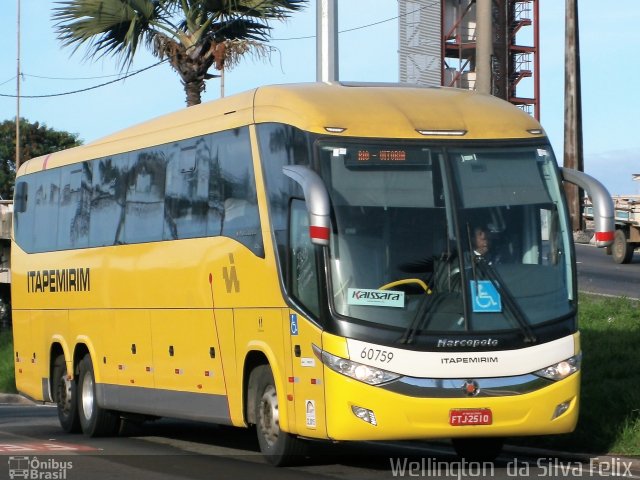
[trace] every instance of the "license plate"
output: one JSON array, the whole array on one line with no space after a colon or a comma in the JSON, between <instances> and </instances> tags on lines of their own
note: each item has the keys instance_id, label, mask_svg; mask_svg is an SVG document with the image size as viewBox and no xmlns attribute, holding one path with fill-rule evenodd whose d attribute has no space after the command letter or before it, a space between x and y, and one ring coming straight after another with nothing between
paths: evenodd
<instances>
[{"instance_id":1,"label":"license plate","mask_svg":"<svg viewBox=\"0 0 640 480\"><path fill-rule=\"evenodd\" d=\"M452 409L449 413L449 419L450 425L455 426L480 425L492 425L492 413L490 409L486 408L482 408L480 409Z\"/></svg>"}]
</instances>

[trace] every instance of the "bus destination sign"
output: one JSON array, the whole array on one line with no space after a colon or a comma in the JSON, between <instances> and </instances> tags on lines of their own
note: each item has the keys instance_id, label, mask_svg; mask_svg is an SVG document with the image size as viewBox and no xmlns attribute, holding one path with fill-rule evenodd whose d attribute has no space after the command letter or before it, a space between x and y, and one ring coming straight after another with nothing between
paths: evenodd
<instances>
[{"instance_id":1,"label":"bus destination sign","mask_svg":"<svg viewBox=\"0 0 640 480\"><path fill-rule=\"evenodd\" d=\"M430 167L432 163L430 150L422 147L410 147L398 148L391 146L361 145L355 145L347 148L343 148L339 149L344 159L345 167L350 169L359 168L400 168L423 169Z\"/></svg>"}]
</instances>

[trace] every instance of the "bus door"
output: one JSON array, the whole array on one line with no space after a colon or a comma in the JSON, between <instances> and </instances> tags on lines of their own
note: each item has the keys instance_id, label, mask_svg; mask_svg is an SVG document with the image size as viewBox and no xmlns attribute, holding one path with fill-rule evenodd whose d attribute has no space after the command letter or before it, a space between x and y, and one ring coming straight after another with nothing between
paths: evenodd
<instances>
[{"instance_id":1,"label":"bus door","mask_svg":"<svg viewBox=\"0 0 640 480\"><path fill-rule=\"evenodd\" d=\"M326 438L326 432L323 371L322 364L313 351L313 345L321 347L321 329L309 321L302 315L291 309L286 320L289 325L289 342L292 375L288 381L293 384L293 394L295 414L295 421L298 434L307 437Z\"/></svg>"},{"instance_id":2,"label":"bus door","mask_svg":"<svg viewBox=\"0 0 640 480\"><path fill-rule=\"evenodd\" d=\"M287 320L290 342L288 346L292 363L292 376L296 423L299 435L310 437L326 437L326 432L323 371L322 364L313 352L313 345L321 347L321 337L322 329L303 314L289 308ZM293 297L312 314L319 315L318 255L320 247L312 244L309 235L309 215L304 201L295 199L291 202L289 242L289 271L288 288Z\"/></svg>"}]
</instances>

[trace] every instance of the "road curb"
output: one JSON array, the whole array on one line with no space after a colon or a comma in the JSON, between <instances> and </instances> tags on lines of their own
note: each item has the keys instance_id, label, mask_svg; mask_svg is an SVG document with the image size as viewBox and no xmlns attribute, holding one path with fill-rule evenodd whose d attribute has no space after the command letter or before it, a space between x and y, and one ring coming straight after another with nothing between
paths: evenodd
<instances>
[{"instance_id":1,"label":"road curb","mask_svg":"<svg viewBox=\"0 0 640 480\"><path fill-rule=\"evenodd\" d=\"M18 394L14 394L0 393L0 404L24 405L34 405L35 403L23 396Z\"/></svg>"}]
</instances>

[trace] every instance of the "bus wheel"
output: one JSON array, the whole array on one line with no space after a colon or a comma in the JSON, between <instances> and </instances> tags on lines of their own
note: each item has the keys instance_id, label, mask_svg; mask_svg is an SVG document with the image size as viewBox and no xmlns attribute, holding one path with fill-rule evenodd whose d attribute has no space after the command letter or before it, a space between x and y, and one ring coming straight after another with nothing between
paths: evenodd
<instances>
[{"instance_id":1,"label":"bus wheel","mask_svg":"<svg viewBox=\"0 0 640 480\"><path fill-rule=\"evenodd\" d=\"M260 365L251 372L250 383L255 386L255 416L257 436L261 452L271 464L278 466L283 466L295 463L303 457L306 451L306 444L295 436L281 430L279 418L279 407L276 388L271 369L266 365Z\"/></svg>"},{"instance_id":2,"label":"bus wheel","mask_svg":"<svg viewBox=\"0 0 640 480\"><path fill-rule=\"evenodd\" d=\"M57 409L59 421L64 431L68 433L76 433L80 432L80 424L78 412L77 397L77 388L75 379L70 379L67 372L66 364L64 355L59 355L54 362L52 377L52 391L53 399L57 405Z\"/></svg>"},{"instance_id":3,"label":"bus wheel","mask_svg":"<svg viewBox=\"0 0 640 480\"><path fill-rule=\"evenodd\" d=\"M466 460L475 462L490 461L494 461L501 453L504 443L504 439L499 437L488 437L486 438L456 438L452 439L453 446L458 456Z\"/></svg>"},{"instance_id":4,"label":"bus wheel","mask_svg":"<svg viewBox=\"0 0 640 480\"><path fill-rule=\"evenodd\" d=\"M622 264L629 264L633 256L634 250L634 244L627 242L627 235L623 229L616 229L614 236L614 242L612 246L612 256L615 263Z\"/></svg>"},{"instance_id":5,"label":"bus wheel","mask_svg":"<svg viewBox=\"0 0 640 480\"><path fill-rule=\"evenodd\" d=\"M98 406L96 398L96 391L95 378L91 359L89 355L85 355L79 365L78 388L78 409L81 428L84 434L91 437L104 436L108 436L116 434L118 430L120 422L119 415L114 412L102 408Z\"/></svg>"}]
</instances>

